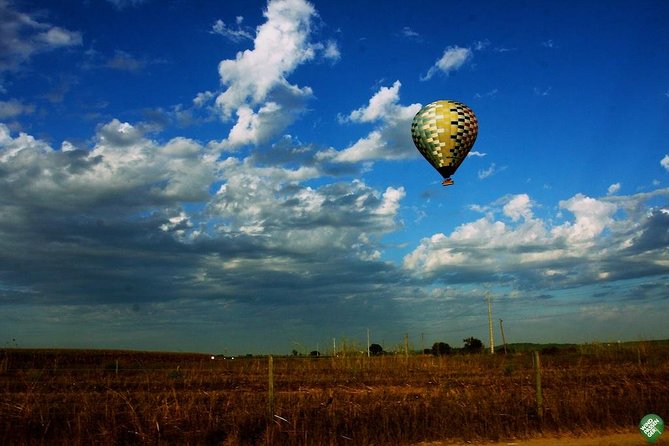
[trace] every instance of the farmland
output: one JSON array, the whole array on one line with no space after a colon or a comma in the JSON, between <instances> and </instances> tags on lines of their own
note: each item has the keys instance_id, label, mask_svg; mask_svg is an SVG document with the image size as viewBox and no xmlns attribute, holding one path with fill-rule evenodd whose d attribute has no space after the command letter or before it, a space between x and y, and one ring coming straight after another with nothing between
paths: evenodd
<instances>
[{"instance_id":1,"label":"farmland","mask_svg":"<svg viewBox=\"0 0 669 446\"><path fill-rule=\"evenodd\" d=\"M333 357L273 357L271 385L268 357L226 358L197 354L117 351L43 350L0 349L0 445L45 444L98 445L127 444L165 445L176 444L251 445L255 444L334 445L408 444L441 440L483 442L551 436L575 436L633 430L646 413L656 413L669 419L669 347L659 343L646 342L620 345L590 345L548 350L540 356L541 406L537 404L537 368L531 352L489 355L389 355L369 358L358 353Z\"/></svg>"}]
</instances>

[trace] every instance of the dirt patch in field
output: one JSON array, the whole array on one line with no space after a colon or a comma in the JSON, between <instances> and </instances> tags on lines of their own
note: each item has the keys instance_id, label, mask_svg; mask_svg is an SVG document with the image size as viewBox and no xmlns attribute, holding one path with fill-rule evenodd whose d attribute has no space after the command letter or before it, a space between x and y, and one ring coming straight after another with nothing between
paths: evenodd
<instances>
[{"instance_id":1,"label":"dirt patch in field","mask_svg":"<svg viewBox=\"0 0 669 446\"><path fill-rule=\"evenodd\" d=\"M465 442L424 442L413 445L416 446L472 446L477 445L500 446L607 446L642 446L650 444L637 432L631 433L611 434L594 437L572 437L550 438L541 438L526 440L512 440L494 443L488 442L477 443ZM662 436L653 446L669 446L669 436Z\"/></svg>"}]
</instances>

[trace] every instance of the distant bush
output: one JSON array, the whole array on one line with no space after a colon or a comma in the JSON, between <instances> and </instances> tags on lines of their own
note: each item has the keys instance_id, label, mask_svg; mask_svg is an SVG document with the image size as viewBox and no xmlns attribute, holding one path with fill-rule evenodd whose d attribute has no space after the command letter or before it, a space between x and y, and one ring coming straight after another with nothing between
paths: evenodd
<instances>
[{"instance_id":1,"label":"distant bush","mask_svg":"<svg viewBox=\"0 0 669 446\"><path fill-rule=\"evenodd\" d=\"M374 356L378 356L383 355L384 351L382 346L378 344L374 343L369 346L369 351L370 355Z\"/></svg>"},{"instance_id":2,"label":"distant bush","mask_svg":"<svg viewBox=\"0 0 669 446\"><path fill-rule=\"evenodd\" d=\"M484 347L482 341L478 339L473 337L468 337L470 338L463 339L464 344L463 351L466 353L481 353Z\"/></svg>"},{"instance_id":3,"label":"distant bush","mask_svg":"<svg viewBox=\"0 0 669 446\"><path fill-rule=\"evenodd\" d=\"M449 344L442 342L435 342L432 347L430 351L432 355L437 356L447 355L451 354L452 350L451 346Z\"/></svg>"}]
</instances>

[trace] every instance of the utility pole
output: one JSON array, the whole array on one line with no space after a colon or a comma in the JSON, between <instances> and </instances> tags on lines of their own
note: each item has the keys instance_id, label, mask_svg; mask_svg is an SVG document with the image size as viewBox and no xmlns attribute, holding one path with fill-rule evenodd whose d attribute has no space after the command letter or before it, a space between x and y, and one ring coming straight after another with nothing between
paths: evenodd
<instances>
[{"instance_id":1,"label":"utility pole","mask_svg":"<svg viewBox=\"0 0 669 446\"><path fill-rule=\"evenodd\" d=\"M368 327L367 332L367 356L370 357L370 331Z\"/></svg>"},{"instance_id":2,"label":"utility pole","mask_svg":"<svg viewBox=\"0 0 669 446\"><path fill-rule=\"evenodd\" d=\"M503 324L503 320L501 319L499 319L501 333L503 342L504 349L504 353L506 356L507 352L507 347L506 340L504 332Z\"/></svg>"},{"instance_id":3,"label":"utility pole","mask_svg":"<svg viewBox=\"0 0 669 446\"><path fill-rule=\"evenodd\" d=\"M486 294L488 306L489 331L490 353L494 355L494 342L493 331L492 312L492 308L491 295L489 291L486 291Z\"/></svg>"},{"instance_id":4,"label":"utility pole","mask_svg":"<svg viewBox=\"0 0 669 446\"><path fill-rule=\"evenodd\" d=\"M405 357L408 358L409 354L409 338L408 333L406 333L404 338L405 344Z\"/></svg>"}]
</instances>

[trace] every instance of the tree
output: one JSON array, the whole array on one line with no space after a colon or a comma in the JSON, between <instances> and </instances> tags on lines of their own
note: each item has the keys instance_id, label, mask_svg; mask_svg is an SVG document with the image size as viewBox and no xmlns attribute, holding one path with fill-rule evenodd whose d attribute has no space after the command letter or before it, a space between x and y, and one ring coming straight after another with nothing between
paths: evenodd
<instances>
[{"instance_id":1,"label":"tree","mask_svg":"<svg viewBox=\"0 0 669 446\"><path fill-rule=\"evenodd\" d=\"M383 349L381 345L374 343L369 346L369 349L370 355L375 356L379 356L383 354Z\"/></svg>"},{"instance_id":2,"label":"tree","mask_svg":"<svg viewBox=\"0 0 669 446\"><path fill-rule=\"evenodd\" d=\"M446 343L442 342L435 342L432 347L431 351L432 355L437 356L448 355L451 353L452 349L450 345Z\"/></svg>"},{"instance_id":3,"label":"tree","mask_svg":"<svg viewBox=\"0 0 669 446\"><path fill-rule=\"evenodd\" d=\"M463 350L467 353L481 353L483 349L483 345L482 341L478 339L473 337L468 337L470 338L463 339L464 345Z\"/></svg>"}]
</instances>

